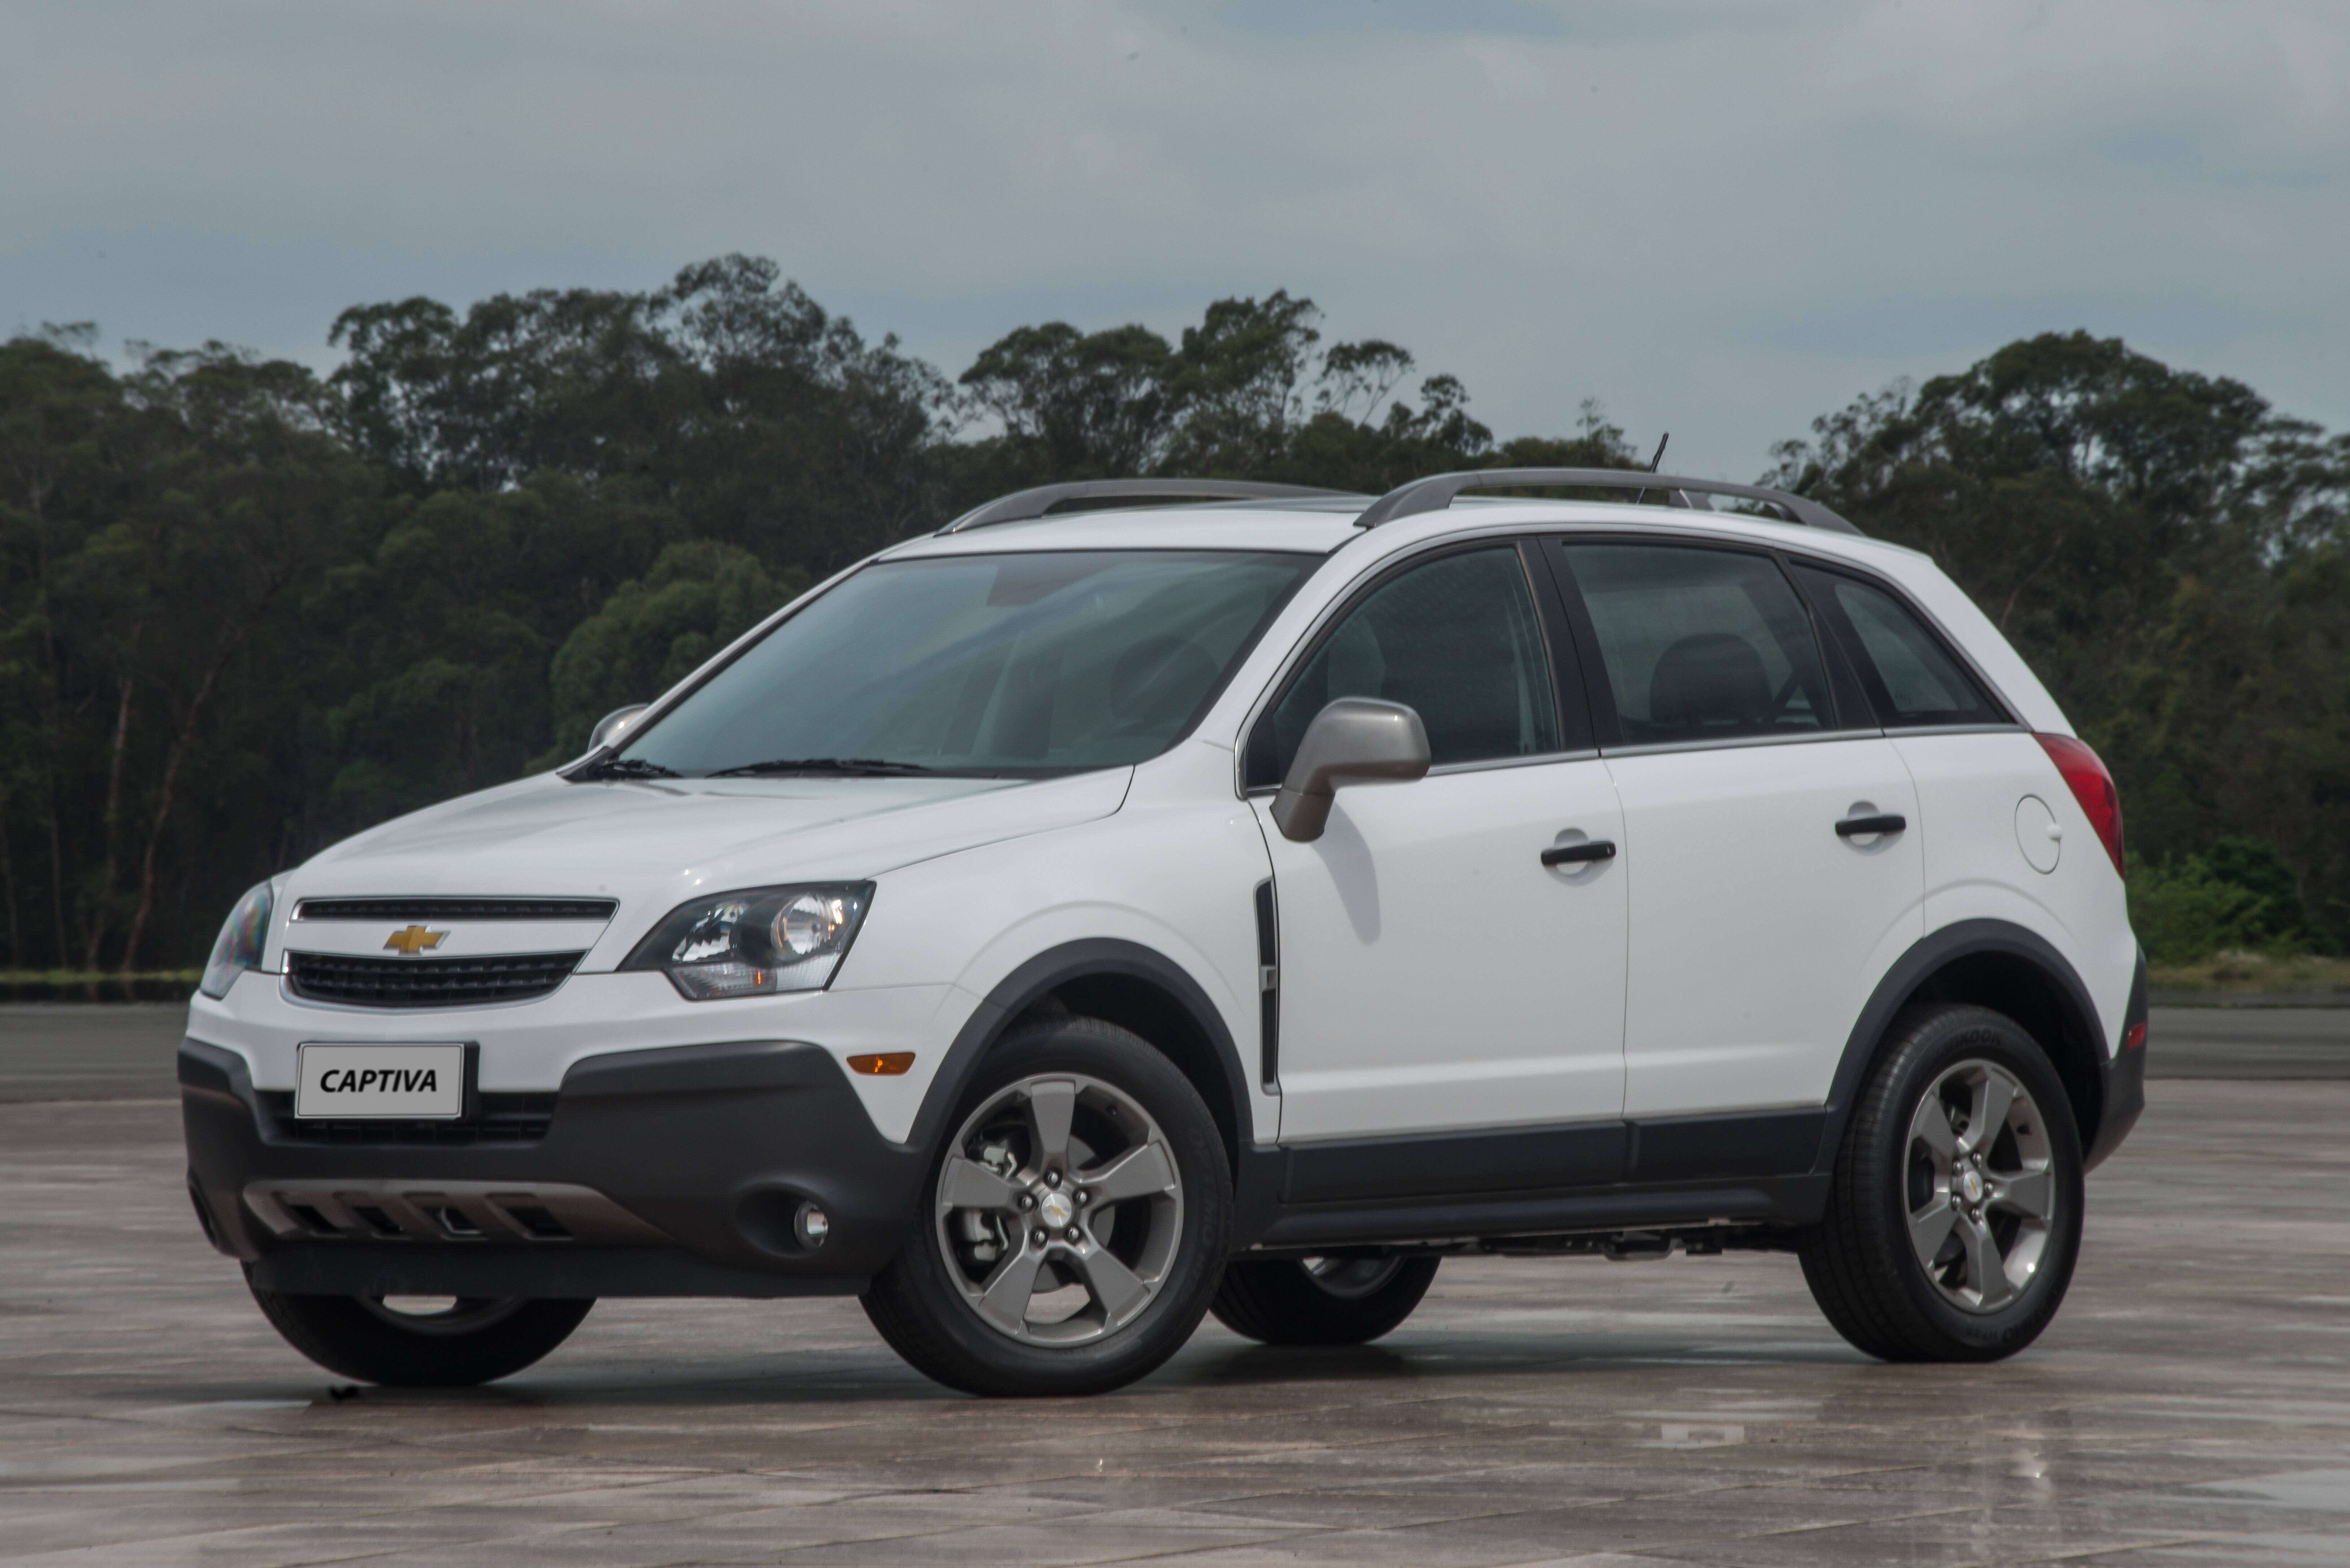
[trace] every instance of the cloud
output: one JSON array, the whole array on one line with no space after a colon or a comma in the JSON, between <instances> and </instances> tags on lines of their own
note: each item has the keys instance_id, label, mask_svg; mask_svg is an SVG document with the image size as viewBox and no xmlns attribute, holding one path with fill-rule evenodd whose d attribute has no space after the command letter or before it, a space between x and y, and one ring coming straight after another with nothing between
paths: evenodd
<instances>
[{"instance_id":1,"label":"cloud","mask_svg":"<svg viewBox=\"0 0 2350 1568\"><path fill-rule=\"evenodd\" d=\"M2297 412L2350 424L2340 364L2350 316L2350 10L2334 0L1866 0L1596 6L1565 3L1003 4L939 0L334 4L312 0L18 0L0 29L0 328L75 317L165 343L220 336L324 362L326 326L342 305L422 292L462 303L503 287L653 285L686 261L733 249L773 255L819 298L957 371L976 348L1024 320L1181 327L1211 296L1285 287L1320 300L1335 335L1390 337L1470 384L1479 413L1502 431L1564 429L1592 394L1644 440L1669 424L1677 457L1713 473L1750 477L1771 440L1892 375L1954 369L2012 336L2082 325L2199 369L2239 376Z\"/></svg>"}]
</instances>

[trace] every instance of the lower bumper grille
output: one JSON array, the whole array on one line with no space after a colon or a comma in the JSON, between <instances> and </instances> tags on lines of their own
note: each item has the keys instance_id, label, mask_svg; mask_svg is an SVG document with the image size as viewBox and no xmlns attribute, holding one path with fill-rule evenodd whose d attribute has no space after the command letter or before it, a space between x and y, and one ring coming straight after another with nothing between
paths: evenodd
<instances>
[{"instance_id":1,"label":"lower bumper grille","mask_svg":"<svg viewBox=\"0 0 2350 1568\"><path fill-rule=\"evenodd\" d=\"M382 1008L445 1008L531 1000L551 993L568 977L586 954L578 952L443 959L382 959L297 952L288 953L288 978L293 993L307 1000Z\"/></svg>"},{"instance_id":2,"label":"lower bumper grille","mask_svg":"<svg viewBox=\"0 0 2350 1568\"><path fill-rule=\"evenodd\" d=\"M438 1242L654 1244L668 1238L599 1191L572 1183L534 1183L514 1186L457 1181L411 1182L359 1179L305 1183L251 1182L243 1192L245 1204L278 1239Z\"/></svg>"}]
</instances>

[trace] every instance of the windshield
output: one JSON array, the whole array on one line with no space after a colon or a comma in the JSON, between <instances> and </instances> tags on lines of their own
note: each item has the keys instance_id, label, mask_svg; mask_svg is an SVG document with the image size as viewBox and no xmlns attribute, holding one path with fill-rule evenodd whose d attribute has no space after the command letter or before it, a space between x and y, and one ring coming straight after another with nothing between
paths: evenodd
<instances>
[{"instance_id":1,"label":"windshield","mask_svg":"<svg viewBox=\"0 0 2350 1568\"><path fill-rule=\"evenodd\" d=\"M1186 732L1273 614L1319 558L1291 554L1127 550L933 557L878 564L858 572L775 628L639 735L598 772L651 776L764 773L936 773L1030 776L1132 763L1161 753Z\"/></svg>"}]
</instances>

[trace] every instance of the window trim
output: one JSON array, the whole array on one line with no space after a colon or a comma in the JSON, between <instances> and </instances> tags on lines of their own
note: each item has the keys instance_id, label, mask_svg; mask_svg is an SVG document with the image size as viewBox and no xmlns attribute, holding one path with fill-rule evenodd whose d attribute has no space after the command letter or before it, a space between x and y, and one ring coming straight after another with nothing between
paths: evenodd
<instances>
[{"instance_id":1,"label":"window trim","mask_svg":"<svg viewBox=\"0 0 2350 1568\"><path fill-rule=\"evenodd\" d=\"M1799 744L1879 736L1886 733L1856 671L1849 667L1835 639L1828 634L1819 611L1792 567L1788 552L1761 542L1661 531L1635 533L1618 528L1547 530L1540 536L1552 546L1544 551L1586 667L1599 672L1602 678L1586 683L1597 750L1605 756L1655 754L1774 744ZM1596 630L1565 551L1569 545L1621 545L1709 550L1758 556L1770 561L1794 597L1809 627L1835 710L1835 727L1787 734L1731 736L1701 741L1626 742Z\"/></svg>"},{"instance_id":2,"label":"window trim","mask_svg":"<svg viewBox=\"0 0 2350 1568\"><path fill-rule=\"evenodd\" d=\"M1330 637L1363 602L1405 573L1452 555L1505 548L1514 551L1535 615L1536 628L1545 649L1560 749L1544 753L1432 766L1429 776L1593 758L1598 753L1588 691L1572 652L1561 648L1559 617L1528 556L1539 554L1539 545L1518 529L1439 539L1384 562L1328 604L1297 640L1248 711L1234 745L1235 794L1242 799L1274 794L1281 784L1251 784L1250 769L1260 730ZM1577 713L1569 701L1569 680L1583 700L1580 732L1572 722Z\"/></svg>"}]
</instances>

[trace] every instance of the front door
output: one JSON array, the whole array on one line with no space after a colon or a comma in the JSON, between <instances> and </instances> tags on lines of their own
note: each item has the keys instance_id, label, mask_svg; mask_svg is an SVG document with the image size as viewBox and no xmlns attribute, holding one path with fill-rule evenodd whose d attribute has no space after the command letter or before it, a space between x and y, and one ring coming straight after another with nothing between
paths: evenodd
<instances>
[{"instance_id":1,"label":"front door","mask_svg":"<svg viewBox=\"0 0 2350 1568\"><path fill-rule=\"evenodd\" d=\"M1434 768L1421 782L1340 789L1323 836L1304 845L1282 837L1261 794L1255 802L1273 857L1278 917L1281 1139L1286 1143L1617 1117L1621 1101L1626 877L1614 858L1544 865L1543 851L1565 844L1620 838L1622 823L1606 765L1590 753L1566 753L1544 630L1518 549L1503 545L1444 555L1389 575L1342 616L1264 721L1278 777L1315 712L1339 696L1378 697L1414 707L1429 732Z\"/></svg>"}]
</instances>

